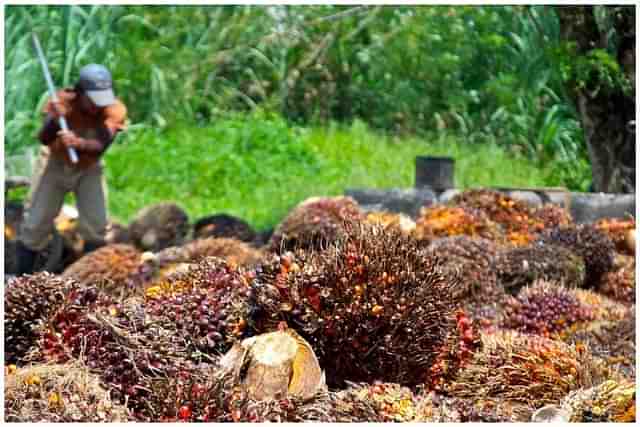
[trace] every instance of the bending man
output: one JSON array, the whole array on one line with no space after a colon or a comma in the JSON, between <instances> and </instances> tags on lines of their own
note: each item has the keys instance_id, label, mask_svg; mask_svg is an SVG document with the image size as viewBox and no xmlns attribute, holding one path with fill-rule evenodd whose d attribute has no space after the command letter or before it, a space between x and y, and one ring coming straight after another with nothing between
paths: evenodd
<instances>
[{"instance_id":1,"label":"bending man","mask_svg":"<svg viewBox=\"0 0 640 427\"><path fill-rule=\"evenodd\" d=\"M106 187L103 175L103 163L101 158L119 131L125 129L126 107L113 93L113 84L110 72L103 65L91 64L80 69L79 79L74 87L61 90L57 93L58 103L49 100L45 107L46 118L38 136L43 145L33 178L18 247L18 275L32 273L37 252L44 249L53 230L55 219L62 207L65 195L74 191L79 215L79 231L85 242L84 251L89 252L103 245L107 222ZM78 155L78 162L74 164L68 156L67 147L73 147ZM62 131L57 120L60 116L64 116L69 126L69 131Z\"/></svg>"}]
</instances>

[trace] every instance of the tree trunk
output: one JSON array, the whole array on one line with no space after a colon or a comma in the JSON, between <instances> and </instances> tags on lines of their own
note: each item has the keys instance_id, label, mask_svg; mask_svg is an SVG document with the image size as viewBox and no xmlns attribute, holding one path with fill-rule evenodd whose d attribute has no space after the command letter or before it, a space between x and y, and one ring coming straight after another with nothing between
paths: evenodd
<instances>
[{"instance_id":1,"label":"tree trunk","mask_svg":"<svg viewBox=\"0 0 640 427\"><path fill-rule=\"evenodd\" d=\"M576 82L569 82L572 96L580 115L592 167L593 185L595 191L614 193L635 193L635 13L634 6L618 8L612 15L613 28L617 36L616 51L616 58L621 70L632 83L632 90L625 94L621 88L595 90L588 84L578 89ZM559 17L563 40L576 42L578 55L583 55L594 49L607 49L607 32L599 30L594 12L594 6L561 6L556 8Z\"/></svg>"}]
</instances>

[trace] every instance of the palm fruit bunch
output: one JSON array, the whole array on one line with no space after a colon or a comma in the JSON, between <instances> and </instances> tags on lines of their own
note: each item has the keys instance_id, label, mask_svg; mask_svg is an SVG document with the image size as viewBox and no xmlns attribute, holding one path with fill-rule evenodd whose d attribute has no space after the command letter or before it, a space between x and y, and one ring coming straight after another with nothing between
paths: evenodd
<instances>
[{"instance_id":1,"label":"palm fruit bunch","mask_svg":"<svg viewBox=\"0 0 640 427\"><path fill-rule=\"evenodd\" d=\"M386 228L392 227L400 230L406 234L412 234L416 227L416 223L408 216L403 214L393 213L385 211L376 211L367 213L365 219L366 222L380 224Z\"/></svg>"},{"instance_id":2,"label":"palm fruit bunch","mask_svg":"<svg viewBox=\"0 0 640 427\"><path fill-rule=\"evenodd\" d=\"M291 398L306 401L325 391L324 378L317 360L309 344L291 329L283 328L282 330L253 337L235 343L231 349L220 359L214 358L214 364L203 367L198 367L198 371L188 370L182 372L174 378L157 378L149 388L155 391L150 404L163 420L175 420L180 419L214 421L218 418L230 415L234 418L240 418L246 403L278 400ZM224 401L229 399L237 400L232 406Z\"/></svg>"},{"instance_id":3,"label":"palm fruit bunch","mask_svg":"<svg viewBox=\"0 0 640 427\"><path fill-rule=\"evenodd\" d=\"M456 329L450 333L430 370L428 389L439 391L445 391L447 385L470 360L475 352L478 351L481 344L479 331L480 329L478 322L468 317L464 310L459 309L456 313Z\"/></svg>"},{"instance_id":4,"label":"palm fruit bunch","mask_svg":"<svg viewBox=\"0 0 640 427\"><path fill-rule=\"evenodd\" d=\"M32 423L45 421L52 422L129 422L129 415L125 407L112 401L107 390L100 383L99 378L78 362L61 365L34 365L18 369L5 376L4 389L5 401L5 422L13 422Z\"/></svg>"},{"instance_id":5,"label":"palm fruit bunch","mask_svg":"<svg viewBox=\"0 0 640 427\"><path fill-rule=\"evenodd\" d=\"M628 219L604 218L597 221L594 225L595 228L603 232L613 241L617 251L624 255L635 256L635 232L636 224L634 218L631 217Z\"/></svg>"},{"instance_id":6,"label":"palm fruit bunch","mask_svg":"<svg viewBox=\"0 0 640 427\"><path fill-rule=\"evenodd\" d=\"M523 333L539 335L547 337L553 337L570 328L596 320L596 312L592 307L579 300L574 289L569 289L554 282L540 280L535 282L529 287L522 289L517 296L509 297L505 302L500 324L503 328L516 330Z\"/></svg>"},{"instance_id":7,"label":"palm fruit bunch","mask_svg":"<svg viewBox=\"0 0 640 427\"><path fill-rule=\"evenodd\" d=\"M600 294L600 293L589 290L581 289L573 289L569 291L574 294L577 299L584 305L590 307L594 314L597 322L608 321L615 321L624 319L629 315L630 309L627 305L620 303ZM573 333L581 329L575 325L574 327L570 327L567 333Z\"/></svg>"},{"instance_id":8,"label":"palm fruit bunch","mask_svg":"<svg viewBox=\"0 0 640 427\"><path fill-rule=\"evenodd\" d=\"M425 245L436 239L444 237L464 235L472 237L480 237L495 241L500 240L500 233L496 225L480 210L467 207L448 206L440 205L436 205L428 207L423 207L417 220L414 235L417 240L424 243Z\"/></svg>"},{"instance_id":9,"label":"palm fruit bunch","mask_svg":"<svg viewBox=\"0 0 640 427\"><path fill-rule=\"evenodd\" d=\"M549 337L563 339L575 333L589 328L593 322L614 321L624 319L628 313L628 309L620 304L600 295L587 290L567 288L554 282L541 280L536 282L531 286L523 289L517 296L508 298L505 302L501 319L501 327L509 329L513 329L523 333L534 334Z\"/></svg>"},{"instance_id":10,"label":"palm fruit bunch","mask_svg":"<svg viewBox=\"0 0 640 427\"><path fill-rule=\"evenodd\" d=\"M492 269L496 272L498 281L509 294L517 294L522 288L531 284L535 281L542 279L561 282L568 286L581 287L584 283L586 272L585 262L582 258L570 250L562 246L537 242L520 247L507 248L499 253L492 262Z\"/></svg>"},{"instance_id":11,"label":"palm fruit bunch","mask_svg":"<svg viewBox=\"0 0 640 427\"><path fill-rule=\"evenodd\" d=\"M477 237L473 238L465 235L441 238L433 241L424 251L428 254L441 255L444 259L444 269L452 274L459 274L461 285L459 289L462 293L460 297L464 308L474 317L476 310L488 304L496 303L504 297L505 293L503 287L498 284L496 272L491 268L491 262L498 252L498 248L494 242Z\"/></svg>"},{"instance_id":12,"label":"palm fruit bunch","mask_svg":"<svg viewBox=\"0 0 640 427\"><path fill-rule=\"evenodd\" d=\"M144 309L147 320L157 323L168 329L174 330L176 334L181 337L192 353L217 354L227 351L237 340L246 336L249 332L249 298L250 290L247 277L243 273L222 260L215 258L205 258L181 275L167 278L168 286L172 288L172 281L177 280L182 288L179 292L162 292L154 298L147 298Z\"/></svg>"},{"instance_id":13,"label":"palm fruit bunch","mask_svg":"<svg viewBox=\"0 0 640 427\"><path fill-rule=\"evenodd\" d=\"M37 362L45 362L64 363L68 361L71 355L66 346L72 339L87 332L86 328L82 328L79 322L83 321L89 311L96 311L98 307L107 307L113 304L113 298L103 293L96 286L75 286L63 294L61 302L56 305L56 309L52 311L45 321L35 330L37 342L37 349L33 353L31 359Z\"/></svg>"},{"instance_id":14,"label":"palm fruit bunch","mask_svg":"<svg viewBox=\"0 0 640 427\"><path fill-rule=\"evenodd\" d=\"M612 371L601 361L595 358L585 349L577 349L562 342L534 335L523 334L513 331L501 331L494 333L481 335L482 344L471 360L448 387L449 394L454 397L479 399L506 399L517 402L530 403L536 408L549 404L556 403L571 391L591 386L609 377Z\"/></svg>"},{"instance_id":15,"label":"palm fruit bunch","mask_svg":"<svg viewBox=\"0 0 640 427\"><path fill-rule=\"evenodd\" d=\"M222 422L230 421L241 422L307 422L311 421L340 423L347 422L407 422L413 420L416 402L413 393L409 389L395 384L377 382L373 384L351 384L347 389L334 392L321 392L309 400L303 400L295 397L258 401L248 398L238 391L232 393L224 412L218 417L217 421Z\"/></svg>"},{"instance_id":16,"label":"palm fruit bunch","mask_svg":"<svg viewBox=\"0 0 640 427\"><path fill-rule=\"evenodd\" d=\"M193 286L186 274L194 264L186 263L172 264L164 268L159 270L153 278L149 279L154 270L154 267L145 265L146 270L142 270L134 279L134 283L138 284L144 288L144 295L145 299L165 298L169 296L174 296L192 290Z\"/></svg>"},{"instance_id":17,"label":"palm fruit bunch","mask_svg":"<svg viewBox=\"0 0 640 427\"><path fill-rule=\"evenodd\" d=\"M233 389L231 375L222 371L219 366L219 359L214 356L210 362L183 366L172 375L150 377L146 378L145 387L151 392L147 398L148 410L135 412L134 415L137 421L156 422L192 422L196 421L213 422L224 412L224 404Z\"/></svg>"},{"instance_id":18,"label":"palm fruit bunch","mask_svg":"<svg viewBox=\"0 0 640 427\"><path fill-rule=\"evenodd\" d=\"M350 384L348 388L331 394L330 398L333 402L337 414L346 414L337 417L336 422L350 421L349 418L355 417L357 421L372 422L411 422L416 418L417 404L417 397L409 388L393 383L374 382L373 384ZM360 414L351 410L350 406L362 406L362 402L370 403L374 409L374 414ZM354 414L349 417L344 416Z\"/></svg>"},{"instance_id":19,"label":"palm fruit bunch","mask_svg":"<svg viewBox=\"0 0 640 427\"><path fill-rule=\"evenodd\" d=\"M78 360L92 372L98 374L103 385L117 403L126 405L137 418L140 413L148 415L148 400L152 392L147 386L152 378L175 375L191 363L186 359L190 354L182 336L158 323L148 319L139 301L118 303L105 294L99 293L96 288L86 288L69 294L64 304L51 318L46 327L41 330L40 346L43 360L47 362L61 363Z\"/></svg>"},{"instance_id":20,"label":"palm fruit bunch","mask_svg":"<svg viewBox=\"0 0 640 427\"><path fill-rule=\"evenodd\" d=\"M416 241L396 230L384 230L381 226L363 223L351 223L346 234L325 251L309 253L305 259L294 257L280 257L280 266L266 263L268 268L258 268L252 286L253 316L259 331L274 330L279 322L284 321L302 335L312 346L327 374L327 383L331 386L343 385L344 381L369 382L377 380L395 382L404 385L418 384L428 380L428 371L450 331L455 328L454 310L458 304L456 298L458 282L441 272L441 258L423 256Z\"/></svg>"},{"instance_id":21,"label":"palm fruit bunch","mask_svg":"<svg viewBox=\"0 0 640 427\"><path fill-rule=\"evenodd\" d=\"M441 395L432 390L422 393L418 398L415 422L425 423L446 422L450 423L473 422L525 422L530 420L533 409L529 404L506 399L486 398L470 399Z\"/></svg>"},{"instance_id":22,"label":"palm fruit bunch","mask_svg":"<svg viewBox=\"0 0 640 427\"><path fill-rule=\"evenodd\" d=\"M364 220L364 215L356 201L350 197L339 196L335 197L310 198L304 201L292 210L278 226L275 230L268 245L271 251L278 253L298 249L322 248L333 242L344 234L344 221Z\"/></svg>"},{"instance_id":23,"label":"palm fruit bunch","mask_svg":"<svg viewBox=\"0 0 640 427\"><path fill-rule=\"evenodd\" d=\"M536 222L541 223L544 228L545 229L557 227L565 227L573 225L575 224L573 218L568 210L558 205L551 203L546 203L544 205L534 209L532 213L532 217Z\"/></svg>"},{"instance_id":24,"label":"palm fruit bunch","mask_svg":"<svg viewBox=\"0 0 640 427\"><path fill-rule=\"evenodd\" d=\"M486 189L472 189L463 192L455 196L450 200L449 204L453 206L472 208L482 211L492 221L500 225L507 241L516 245L525 245L534 240L535 236L543 227L542 223L534 218L533 213L534 209L529 203L519 200L514 199L500 192Z\"/></svg>"},{"instance_id":25,"label":"palm fruit bunch","mask_svg":"<svg viewBox=\"0 0 640 427\"><path fill-rule=\"evenodd\" d=\"M45 272L32 275L25 275L9 280L5 288L4 326L5 362L10 363L20 362L37 340L37 330L59 306L63 303L66 293L78 287L78 283L73 280L59 277Z\"/></svg>"},{"instance_id":26,"label":"palm fruit bunch","mask_svg":"<svg viewBox=\"0 0 640 427\"><path fill-rule=\"evenodd\" d=\"M585 265L585 282L584 286L588 288L593 288L597 287L601 280L603 274L612 270L614 264L615 247L612 241L606 234L589 224L575 225L577 226L559 227L545 230L537 241L549 244L562 246L570 250L584 259Z\"/></svg>"},{"instance_id":27,"label":"palm fruit bunch","mask_svg":"<svg viewBox=\"0 0 640 427\"><path fill-rule=\"evenodd\" d=\"M330 421L335 422L368 421L386 422L393 421L411 421L415 415L415 398L410 389L391 383L351 384L345 390L327 393L315 356L307 343L290 329L253 337L235 345L216 365L203 370L182 373L175 378L158 378L150 388L158 391L155 396L163 398L152 402L165 421L232 421L241 422L290 421ZM290 346L287 340L291 340L295 346Z\"/></svg>"},{"instance_id":28,"label":"palm fruit bunch","mask_svg":"<svg viewBox=\"0 0 640 427\"><path fill-rule=\"evenodd\" d=\"M628 377L635 378L636 362L636 340L635 342L636 318L635 307L631 307L624 318L617 320L595 322L588 328L565 337L565 341L578 347L588 346L589 350L596 356L603 358L608 364Z\"/></svg>"},{"instance_id":29,"label":"palm fruit bunch","mask_svg":"<svg viewBox=\"0 0 640 427\"><path fill-rule=\"evenodd\" d=\"M141 253L133 246L125 244L115 244L104 246L87 254L71 265L64 270L61 277L72 278L84 285L94 285L98 284L103 285L105 290L115 295L124 294L135 291L135 289L128 289L132 286L131 281L132 276L137 272L142 261Z\"/></svg>"},{"instance_id":30,"label":"palm fruit bunch","mask_svg":"<svg viewBox=\"0 0 640 427\"><path fill-rule=\"evenodd\" d=\"M188 215L183 209L174 203L165 202L149 206L141 210L134 219L128 226L128 235L134 245L142 250L156 252L168 247L182 244L188 233L190 228Z\"/></svg>"},{"instance_id":31,"label":"palm fruit bunch","mask_svg":"<svg viewBox=\"0 0 640 427\"><path fill-rule=\"evenodd\" d=\"M598 286L597 290L604 295L617 301L629 304L635 304L636 297L635 294L636 287L635 274L635 257L619 254L615 256L613 270L604 274Z\"/></svg>"},{"instance_id":32,"label":"palm fruit bunch","mask_svg":"<svg viewBox=\"0 0 640 427\"><path fill-rule=\"evenodd\" d=\"M167 248L151 256L145 256L145 261L140 266L137 280L147 284L162 281L182 264L192 264L206 257L214 257L223 259L233 266L249 267L258 263L262 256L262 252L244 242L231 238L207 238L194 240L181 246Z\"/></svg>"},{"instance_id":33,"label":"palm fruit bunch","mask_svg":"<svg viewBox=\"0 0 640 427\"><path fill-rule=\"evenodd\" d=\"M193 239L220 238L224 238L235 239L243 242L254 243L257 237L255 230L244 220L225 214L218 214L201 218L194 223L193 230Z\"/></svg>"},{"instance_id":34,"label":"palm fruit bunch","mask_svg":"<svg viewBox=\"0 0 640 427\"><path fill-rule=\"evenodd\" d=\"M156 392L150 398L149 403L155 414L160 414L159 421L208 422L301 422L305 421L332 422L376 422L409 421L414 418L415 399L411 390L394 384L385 383L365 384L352 384L347 389L335 392L320 391L308 398L288 394L268 399L258 399L250 396L247 390L237 384L237 375L217 366L212 365L182 371L174 377L158 377L148 387Z\"/></svg>"},{"instance_id":35,"label":"palm fruit bunch","mask_svg":"<svg viewBox=\"0 0 640 427\"><path fill-rule=\"evenodd\" d=\"M637 387L634 380L623 379L613 379L605 381L594 387L575 390L568 394L561 402L560 408L569 414L569 422L585 423L590 422L610 423L615 422L636 422L636 395Z\"/></svg>"}]
</instances>

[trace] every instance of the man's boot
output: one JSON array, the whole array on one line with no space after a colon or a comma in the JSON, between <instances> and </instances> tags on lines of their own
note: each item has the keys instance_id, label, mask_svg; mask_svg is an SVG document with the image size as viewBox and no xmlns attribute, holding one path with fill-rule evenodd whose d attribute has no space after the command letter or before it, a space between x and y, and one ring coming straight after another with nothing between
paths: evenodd
<instances>
[{"instance_id":1,"label":"man's boot","mask_svg":"<svg viewBox=\"0 0 640 427\"><path fill-rule=\"evenodd\" d=\"M37 252L32 250L26 246L20 241L18 241L16 251L17 249L17 275L20 276L26 274L31 274L33 273Z\"/></svg>"}]
</instances>

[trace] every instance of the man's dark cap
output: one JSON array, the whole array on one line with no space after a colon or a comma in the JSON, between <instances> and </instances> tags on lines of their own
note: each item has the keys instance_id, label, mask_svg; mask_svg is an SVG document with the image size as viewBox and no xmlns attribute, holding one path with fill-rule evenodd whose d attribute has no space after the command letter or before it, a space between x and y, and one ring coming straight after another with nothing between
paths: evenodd
<instances>
[{"instance_id":1,"label":"man's dark cap","mask_svg":"<svg viewBox=\"0 0 640 427\"><path fill-rule=\"evenodd\" d=\"M111 75L107 68L102 65L96 64L89 64L80 69L79 76L79 80L78 85L87 95L97 107L105 107L114 104L116 101L113 91L113 84Z\"/></svg>"}]
</instances>

